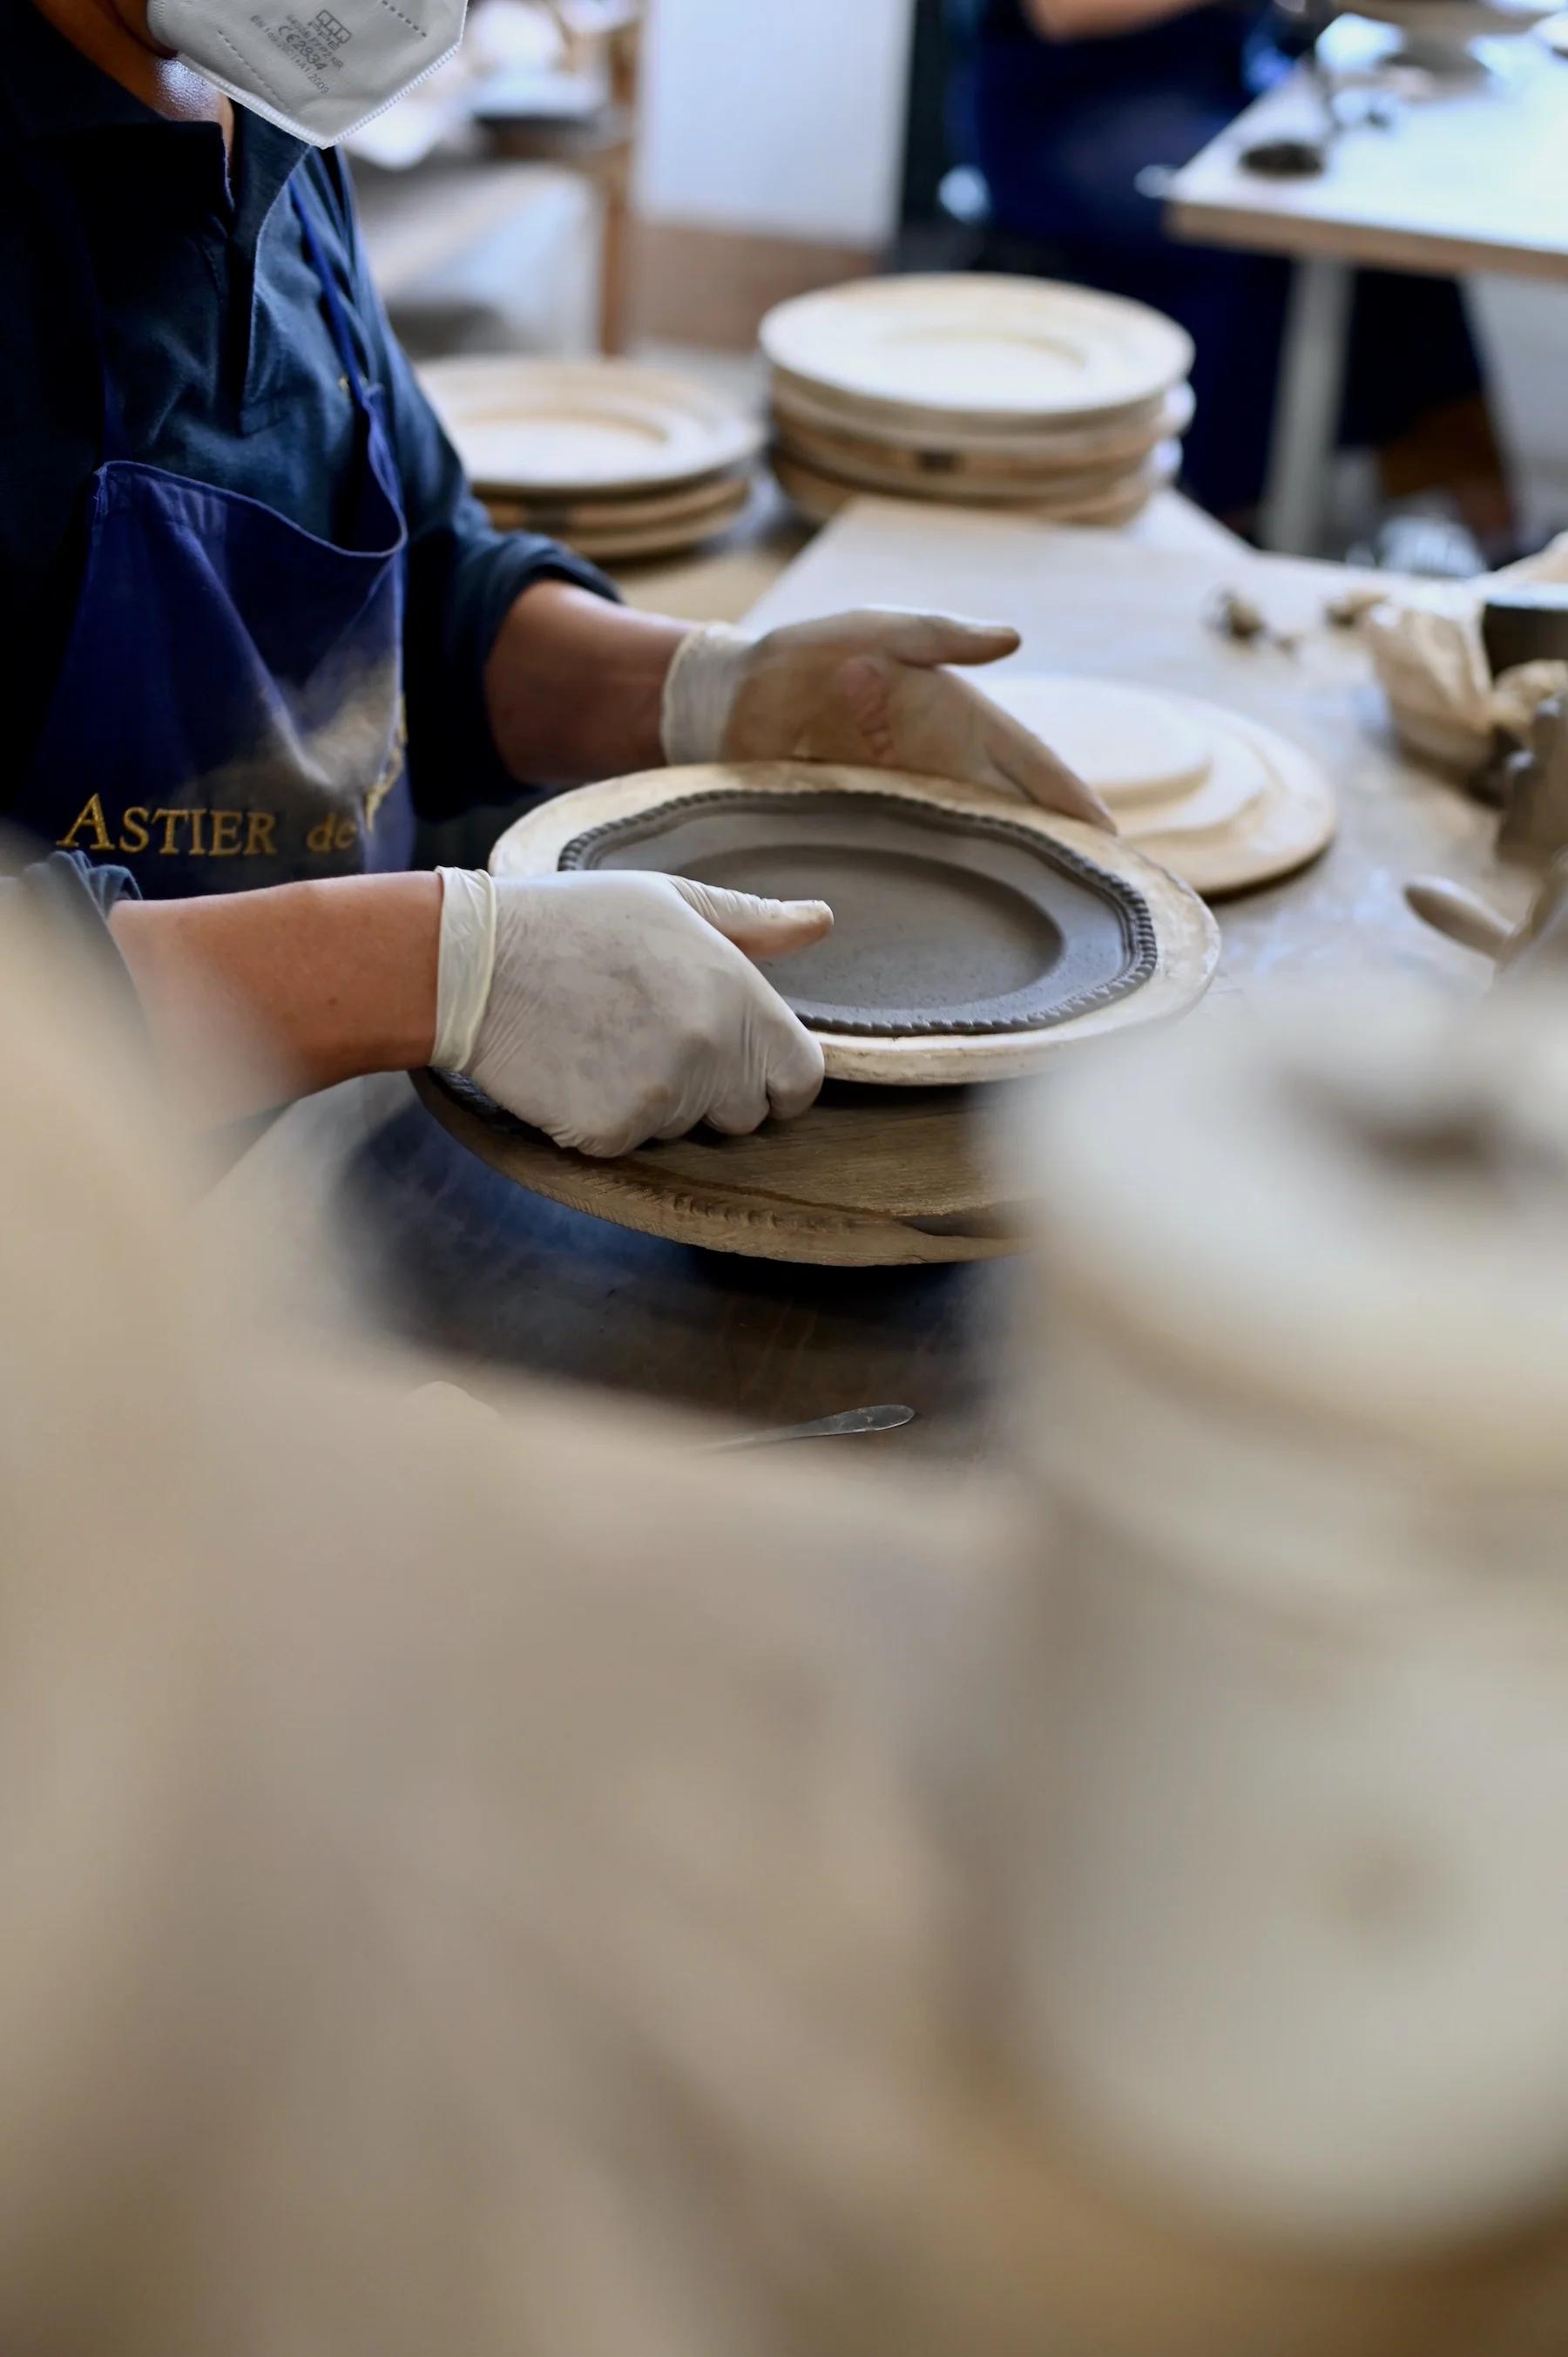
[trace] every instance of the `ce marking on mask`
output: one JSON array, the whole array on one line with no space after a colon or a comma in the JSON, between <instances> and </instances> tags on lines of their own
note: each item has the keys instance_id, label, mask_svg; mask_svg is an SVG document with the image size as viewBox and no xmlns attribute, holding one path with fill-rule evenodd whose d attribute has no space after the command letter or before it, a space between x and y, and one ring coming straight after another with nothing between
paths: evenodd
<instances>
[{"instance_id":1,"label":"ce marking on mask","mask_svg":"<svg viewBox=\"0 0 1568 2357\"><path fill-rule=\"evenodd\" d=\"M274 47L285 53L320 94L331 91L331 76L343 70L339 53L352 38L352 29L328 10L322 7L308 21L293 13L274 23L259 13L250 19Z\"/></svg>"}]
</instances>

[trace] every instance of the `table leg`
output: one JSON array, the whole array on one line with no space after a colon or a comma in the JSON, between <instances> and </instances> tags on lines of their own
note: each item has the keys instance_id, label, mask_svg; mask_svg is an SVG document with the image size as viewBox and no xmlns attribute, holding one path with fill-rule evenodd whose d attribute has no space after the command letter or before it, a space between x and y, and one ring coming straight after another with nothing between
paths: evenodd
<instances>
[{"instance_id":1,"label":"table leg","mask_svg":"<svg viewBox=\"0 0 1568 2357\"><path fill-rule=\"evenodd\" d=\"M1281 375L1262 522L1262 545L1274 552L1305 555L1318 554L1347 361L1354 277L1352 265L1335 260L1309 257L1295 264L1286 318Z\"/></svg>"},{"instance_id":2,"label":"table leg","mask_svg":"<svg viewBox=\"0 0 1568 2357\"><path fill-rule=\"evenodd\" d=\"M628 316L631 270L631 241L630 156L614 159L599 177L601 205L600 350L608 356L621 355L627 350L629 334Z\"/></svg>"}]
</instances>

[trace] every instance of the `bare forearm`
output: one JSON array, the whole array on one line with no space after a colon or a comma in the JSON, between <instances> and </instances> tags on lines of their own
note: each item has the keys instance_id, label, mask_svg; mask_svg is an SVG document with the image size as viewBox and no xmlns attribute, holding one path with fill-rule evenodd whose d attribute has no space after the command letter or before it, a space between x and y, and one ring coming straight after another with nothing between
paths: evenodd
<instances>
[{"instance_id":1,"label":"bare forearm","mask_svg":"<svg viewBox=\"0 0 1568 2357\"><path fill-rule=\"evenodd\" d=\"M1021 0L1025 15L1032 28L1047 40L1059 42L1102 38L1131 33L1194 11L1197 6L1208 5L1208 0Z\"/></svg>"},{"instance_id":2,"label":"bare forearm","mask_svg":"<svg viewBox=\"0 0 1568 2357\"><path fill-rule=\"evenodd\" d=\"M622 608L568 584L545 580L526 590L508 613L491 652L484 680L493 740L510 772L521 781L561 788L660 764L660 717L664 682L671 658L691 626Z\"/></svg>"},{"instance_id":3,"label":"bare forearm","mask_svg":"<svg viewBox=\"0 0 1568 2357\"><path fill-rule=\"evenodd\" d=\"M114 940L132 976L160 1059L195 1094L203 1115L213 1121L231 1119L364 1073L418 1067L428 1060L435 1036L441 887L434 874L331 879L200 899L121 903L111 920Z\"/></svg>"}]
</instances>

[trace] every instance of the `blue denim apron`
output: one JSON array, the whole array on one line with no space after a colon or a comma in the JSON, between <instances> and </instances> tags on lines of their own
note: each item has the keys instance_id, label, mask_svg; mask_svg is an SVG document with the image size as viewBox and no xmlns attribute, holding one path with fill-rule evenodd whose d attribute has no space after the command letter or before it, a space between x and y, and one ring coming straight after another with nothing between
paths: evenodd
<instances>
[{"instance_id":1,"label":"blue denim apron","mask_svg":"<svg viewBox=\"0 0 1568 2357\"><path fill-rule=\"evenodd\" d=\"M298 188L290 190L359 420L344 546L320 540L252 498L177 477L128 454L115 393L105 370L102 459L91 486L85 567L67 652L29 772L11 815L49 844L128 868L148 898L195 895L408 866L414 822L404 762L402 659L407 538L379 388L362 378L343 301Z\"/></svg>"}]
</instances>

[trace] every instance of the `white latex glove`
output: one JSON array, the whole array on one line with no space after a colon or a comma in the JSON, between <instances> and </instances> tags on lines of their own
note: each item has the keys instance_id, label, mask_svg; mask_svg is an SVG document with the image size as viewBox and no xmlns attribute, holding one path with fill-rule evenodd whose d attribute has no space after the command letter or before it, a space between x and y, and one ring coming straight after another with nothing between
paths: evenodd
<instances>
[{"instance_id":1,"label":"white latex glove","mask_svg":"<svg viewBox=\"0 0 1568 2357\"><path fill-rule=\"evenodd\" d=\"M1113 821L1097 796L1032 733L943 666L987 664L1016 651L1021 640L1013 628L889 608L868 608L776 630L756 639L720 624L695 630L678 648L664 689L661 732L665 758L671 765L724 760L798 759L890 768L1015 792L1045 807L1115 832Z\"/></svg>"},{"instance_id":2,"label":"white latex glove","mask_svg":"<svg viewBox=\"0 0 1568 2357\"><path fill-rule=\"evenodd\" d=\"M651 874L595 873L497 881L481 872L444 868L435 1067L470 1075L496 1103L564 1145L595 1156L618 1157L651 1138L675 1138L704 1121L727 1135L749 1134L769 1116L796 1117L816 1099L823 1078L822 1049L752 963L804 948L832 930L832 912L823 903L764 900Z\"/></svg>"}]
</instances>

